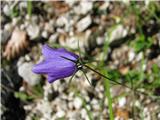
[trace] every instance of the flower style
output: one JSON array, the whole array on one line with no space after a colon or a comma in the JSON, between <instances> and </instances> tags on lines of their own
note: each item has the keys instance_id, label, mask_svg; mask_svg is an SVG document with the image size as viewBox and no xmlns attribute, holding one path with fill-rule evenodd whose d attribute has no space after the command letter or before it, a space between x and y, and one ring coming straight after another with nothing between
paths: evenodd
<instances>
[{"instance_id":1,"label":"flower style","mask_svg":"<svg viewBox=\"0 0 160 120\"><path fill-rule=\"evenodd\" d=\"M70 52L63 48L55 49L52 48L47 45L44 45L42 49L42 53L43 55L45 60L40 63L35 65L32 70L34 73L41 74L47 74L48 76L48 82L51 83L59 79L60 79L71 76L72 75L78 70L77 67L76 61L78 61L79 56L78 56L75 54Z\"/></svg>"}]
</instances>

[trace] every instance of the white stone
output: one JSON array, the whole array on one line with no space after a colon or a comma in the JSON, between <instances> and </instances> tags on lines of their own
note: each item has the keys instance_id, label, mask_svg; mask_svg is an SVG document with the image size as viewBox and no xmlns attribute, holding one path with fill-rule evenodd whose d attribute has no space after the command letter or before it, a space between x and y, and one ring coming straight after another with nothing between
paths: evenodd
<instances>
[{"instance_id":1,"label":"white stone","mask_svg":"<svg viewBox=\"0 0 160 120\"><path fill-rule=\"evenodd\" d=\"M80 112L75 110L73 111L68 111L67 118L69 118L69 120L80 120L81 116L80 118Z\"/></svg>"},{"instance_id":2,"label":"white stone","mask_svg":"<svg viewBox=\"0 0 160 120\"><path fill-rule=\"evenodd\" d=\"M82 98L76 97L73 102L74 106L76 109L80 109L81 108L83 103L81 99Z\"/></svg>"},{"instance_id":3,"label":"white stone","mask_svg":"<svg viewBox=\"0 0 160 120\"><path fill-rule=\"evenodd\" d=\"M26 28L27 32L31 39L35 39L35 38L39 37L40 33L40 29L38 25L34 24L30 24L27 28L27 30Z\"/></svg>"},{"instance_id":4,"label":"white stone","mask_svg":"<svg viewBox=\"0 0 160 120\"><path fill-rule=\"evenodd\" d=\"M88 13L88 12L92 10L93 6L93 2L87 1L89 2L86 1L82 1L84 2L80 2L80 5L75 7L74 8L74 12L75 10L76 14L83 14L83 15Z\"/></svg>"},{"instance_id":5,"label":"white stone","mask_svg":"<svg viewBox=\"0 0 160 120\"><path fill-rule=\"evenodd\" d=\"M31 18L32 23L36 23L34 24L38 23L39 19L37 15L32 15ZM29 15L29 19L30 21L30 17Z\"/></svg>"},{"instance_id":6,"label":"white stone","mask_svg":"<svg viewBox=\"0 0 160 120\"><path fill-rule=\"evenodd\" d=\"M123 97L119 99L118 102L119 107L124 107L126 103L126 99L127 98Z\"/></svg>"},{"instance_id":7,"label":"white stone","mask_svg":"<svg viewBox=\"0 0 160 120\"><path fill-rule=\"evenodd\" d=\"M68 102L68 107L69 109L73 109L74 107L73 102Z\"/></svg>"},{"instance_id":8,"label":"white stone","mask_svg":"<svg viewBox=\"0 0 160 120\"><path fill-rule=\"evenodd\" d=\"M100 106L97 100L95 99L94 98L91 102L92 106L94 110L100 110Z\"/></svg>"},{"instance_id":9,"label":"white stone","mask_svg":"<svg viewBox=\"0 0 160 120\"><path fill-rule=\"evenodd\" d=\"M49 43L51 44L55 43L57 39L59 34L57 33L53 34L49 37Z\"/></svg>"},{"instance_id":10,"label":"white stone","mask_svg":"<svg viewBox=\"0 0 160 120\"><path fill-rule=\"evenodd\" d=\"M99 9L101 10L105 10L109 7L109 3L110 2L106 1L102 4L104 5L101 5Z\"/></svg>"},{"instance_id":11,"label":"white stone","mask_svg":"<svg viewBox=\"0 0 160 120\"><path fill-rule=\"evenodd\" d=\"M25 63L21 64L18 68L18 73L23 79L24 80L30 85L34 86L35 85L39 83L40 81L40 76L36 74L35 75L32 71L33 63L31 62L27 63Z\"/></svg>"},{"instance_id":12,"label":"white stone","mask_svg":"<svg viewBox=\"0 0 160 120\"><path fill-rule=\"evenodd\" d=\"M7 43L8 39L9 41L9 37L10 37L12 32L7 30L1 30L0 32L1 38L1 42L2 44L5 43L3 44Z\"/></svg>"},{"instance_id":13,"label":"white stone","mask_svg":"<svg viewBox=\"0 0 160 120\"><path fill-rule=\"evenodd\" d=\"M27 13L25 17L26 20L30 20L30 17Z\"/></svg>"},{"instance_id":14,"label":"white stone","mask_svg":"<svg viewBox=\"0 0 160 120\"><path fill-rule=\"evenodd\" d=\"M86 120L89 120L87 113L85 109L82 109L81 112L81 117Z\"/></svg>"},{"instance_id":15,"label":"white stone","mask_svg":"<svg viewBox=\"0 0 160 120\"><path fill-rule=\"evenodd\" d=\"M66 3L71 7L77 2L74 0L65 0Z\"/></svg>"},{"instance_id":16,"label":"white stone","mask_svg":"<svg viewBox=\"0 0 160 120\"><path fill-rule=\"evenodd\" d=\"M132 60L133 60L135 56L135 52L132 50L131 49L128 53L128 58L130 63Z\"/></svg>"},{"instance_id":17,"label":"white stone","mask_svg":"<svg viewBox=\"0 0 160 120\"><path fill-rule=\"evenodd\" d=\"M159 112L158 117L160 120L160 114Z\"/></svg>"},{"instance_id":18,"label":"white stone","mask_svg":"<svg viewBox=\"0 0 160 120\"><path fill-rule=\"evenodd\" d=\"M53 92L52 86L48 83L43 87L44 91L44 100L49 100L47 101L51 100L52 96L54 95Z\"/></svg>"},{"instance_id":19,"label":"white stone","mask_svg":"<svg viewBox=\"0 0 160 120\"><path fill-rule=\"evenodd\" d=\"M47 120L49 120L51 118L52 108L49 102L44 100L41 101L37 104L36 109L41 112L43 117Z\"/></svg>"},{"instance_id":20,"label":"white stone","mask_svg":"<svg viewBox=\"0 0 160 120\"><path fill-rule=\"evenodd\" d=\"M98 45L102 45L104 42L105 41L103 37L97 37L96 41Z\"/></svg>"},{"instance_id":21,"label":"white stone","mask_svg":"<svg viewBox=\"0 0 160 120\"><path fill-rule=\"evenodd\" d=\"M80 32L84 31L85 30L91 25L92 21L91 16L89 15L83 18L77 23L76 28L77 26L77 31Z\"/></svg>"},{"instance_id":22,"label":"white stone","mask_svg":"<svg viewBox=\"0 0 160 120\"><path fill-rule=\"evenodd\" d=\"M136 57L136 61L140 61L143 57L143 52L140 52Z\"/></svg>"},{"instance_id":23,"label":"white stone","mask_svg":"<svg viewBox=\"0 0 160 120\"><path fill-rule=\"evenodd\" d=\"M8 6L10 5L6 5L3 7L3 11L6 16L10 16L11 14L11 7Z\"/></svg>"},{"instance_id":24,"label":"white stone","mask_svg":"<svg viewBox=\"0 0 160 120\"><path fill-rule=\"evenodd\" d=\"M17 25L20 20L20 17L15 17L17 18L13 18L12 21L12 25L15 26Z\"/></svg>"},{"instance_id":25,"label":"white stone","mask_svg":"<svg viewBox=\"0 0 160 120\"><path fill-rule=\"evenodd\" d=\"M92 10L93 4L93 2L89 2L91 1L87 2L80 2L81 10L80 10L82 14L85 14L91 10Z\"/></svg>"},{"instance_id":26,"label":"white stone","mask_svg":"<svg viewBox=\"0 0 160 120\"><path fill-rule=\"evenodd\" d=\"M64 116L65 114L66 113L62 110L61 110L57 112L56 114L57 118L58 116L59 118Z\"/></svg>"},{"instance_id":27,"label":"white stone","mask_svg":"<svg viewBox=\"0 0 160 120\"><path fill-rule=\"evenodd\" d=\"M139 101L137 99L134 104L136 107L140 107L141 105Z\"/></svg>"},{"instance_id":28,"label":"white stone","mask_svg":"<svg viewBox=\"0 0 160 120\"><path fill-rule=\"evenodd\" d=\"M48 32L47 31L43 31L41 34L43 38L48 38Z\"/></svg>"},{"instance_id":29,"label":"white stone","mask_svg":"<svg viewBox=\"0 0 160 120\"><path fill-rule=\"evenodd\" d=\"M111 33L108 34L110 35L107 35L109 42L112 42L119 39L126 37L128 33L128 30L123 27L125 26L121 25L117 25L111 32Z\"/></svg>"},{"instance_id":30,"label":"white stone","mask_svg":"<svg viewBox=\"0 0 160 120\"><path fill-rule=\"evenodd\" d=\"M145 0L144 2L146 7L148 7L148 5L149 5L151 1L149 0Z\"/></svg>"},{"instance_id":31,"label":"white stone","mask_svg":"<svg viewBox=\"0 0 160 120\"><path fill-rule=\"evenodd\" d=\"M6 25L5 23L4 30L9 31L13 30L13 25L9 23L7 23Z\"/></svg>"},{"instance_id":32,"label":"white stone","mask_svg":"<svg viewBox=\"0 0 160 120\"><path fill-rule=\"evenodd\" d=\"M98 104L98 101L97 100L93 98L94 99L90 102L93 104Z\"/></svg>"},{"instance_id":33,"label":"white stone","mask_svg":"<svg viewBox=\"0 0 160 120\"><path fill-rule=\"evenodd\" d=\"M44 30L46 30L48 32L52 33L54 31L52 23L51 22L49 23L45 23Z\"/></svg>"},{"instance_id":34,"label":"white stone","mask_svg":"<svg viewBox=\"0 0 160 120\"><path fill-rule=\"evenodd\" d=\"M59 18L58 16L58 20L57 18L56 24L58 27L62 27L63 26L67 23L68 23L68 22L65 16L60 16Z\"/></svg>"},{"instance_id":35,"label":"white stone","mask_svg":"<svg viewBox=\"0 0 160 120\"><path fill-rule=\"evenodd\" d=\"M22 0L19 4L20 9L21 9L25 8L26 10L27 6L27 2L23 1Z\"/></svg>"}]
</instances>

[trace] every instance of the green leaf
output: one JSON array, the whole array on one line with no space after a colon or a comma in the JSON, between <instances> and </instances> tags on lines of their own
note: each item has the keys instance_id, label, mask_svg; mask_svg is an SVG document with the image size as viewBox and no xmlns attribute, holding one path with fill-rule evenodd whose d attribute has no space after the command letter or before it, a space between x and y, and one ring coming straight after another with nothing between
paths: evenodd
<instances>
[{"instance_id":1,"label":"green leaf","mask_svg":"<svg viewBox=\"0 0 160 120\"><path fill-rule=\"evenodd\" d=\"M23 101L26 101L34 99L32 98L34 97L30 96L23 92L15 92L14 94L16 98L18 98Z\"/></svg>"}]
</instances>

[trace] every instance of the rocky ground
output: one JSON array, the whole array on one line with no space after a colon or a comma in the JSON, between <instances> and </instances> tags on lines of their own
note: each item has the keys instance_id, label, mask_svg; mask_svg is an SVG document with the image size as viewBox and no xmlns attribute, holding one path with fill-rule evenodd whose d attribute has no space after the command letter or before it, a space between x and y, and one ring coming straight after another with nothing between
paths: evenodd
<instances>
[{"instance_id":1,"label":"rocky ground","mask_svg":"<svg viewBox=\"0 0 160 120\"><path fill-rule=\"evenodd\" d=\"M23 1L1 1L1 67L1 116L2 120L76 120L105 120L109 119L108 104L108 100L106 94L105 80L100 76L90 70L86 70L86 74L92 83L92 87L87 81L81 72L78 72L71 84L68 84L69 78L63 80L59 80L51 84L47 82L47 77L44 75L35 75L31 70L33 65L37 63L43 59L41 52L42 44L48 44L55 48L63 47L73 52L77 53L82 52L82 57L90 62L93 61L91 65L100 72L104 69L108 72L106 75L115 80L122 83L121 85L116 84L112 84L110 89L113 100L113 107L115 120L125 119L126 120L130 119L139 120L156 120L160 119L160 16L160 2L102 2L85 2L65 0L64 2L52 1L31 2ZM133 87L146 94L139 93L135 93L123 85L123 84ZM80 51L78 48L78 40L79 41Z\"/></svg>"}]
</instances>

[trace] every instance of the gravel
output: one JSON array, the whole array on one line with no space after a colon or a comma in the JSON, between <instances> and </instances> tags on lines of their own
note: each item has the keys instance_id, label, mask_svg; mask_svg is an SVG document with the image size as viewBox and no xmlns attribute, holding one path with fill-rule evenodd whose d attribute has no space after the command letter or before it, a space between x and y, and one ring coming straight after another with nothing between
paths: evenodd
<instances>
[{"instance_id":1,"label":"gravel","mask_svg":"<svg viewBox=\"0 0 160 120\"><path fill-rule=\"evenodd\" d=\"M23 79L24 80L30 85L32 86L36 85L40 83L40 76L36 74L35 75L32 71L32 68L34 64L31 62L26 62L22 64L18 67L18 73Z\"/></svg>"},{"instance_id":2,"label":"gravel","mask_svg":"<svg viewBox=\"0 0 160 120\"><path fill-rule=\"evenodd\" d=\"M33 40L39 37L40 35L40 27L38 25L34 24L29 24L29 25L26 29L27 32L30 38L30 40Z\"/></svg>"},{"instance_id":3,"label":"gravel","mask_svg":"<svg viewBox=\"0 0 160 120\"><path fill-rule=\"evenodd\" d=\"M77 97L76 97L73 102L74 106L76 109L80 109L81 108L83 103L81 98Z\"/></svg>"},{"instance_id":4,"label":"gravel","mask_svg":"<svg viewBox=\"0 0 160 120\"><path fill-rule=\"evenodd\" d=\"M0 31L1 35L1 43L3 44L7 43L8 39L9 41L9 37L10 37L12 32L10 31L2 30L4 31Z\"/></svg>"},{"instance_id":5,"label":"gravel","mask_svg":"<svg viewBox=\"0 0 160 120\"><path fill-rule=\"evenodd\" d=\"M48 120L52 119L54 120L63 118L69 120L89 120L89 116L86 108L90 111L93 116L93 119L99 119L104 120L109 119L108 106L108 100L105 94L104 80L99 76L89 70L85 71L89 79L94 84L94 90L90 85L82 73L78 71L71 84L68 84L69 78L65 78L64 80L58 80L51 84L47 83L47 77L34 74L31 70L34 64L43 59L41 49L43 44L49 44L50 46L63 47L63 46L79 55L78 46L78 39L81 52L82 50L82 57L88 60L88 55L98 61L105 57L105 63L107 71L113 71L113 75L117 81L124 80L125 76L130 71L138 70L141 65L143 68L144 76L149 73L152 73L153 64L160 66L160 56L153 49L154 45L157 52L160 45L160 33L156 31L158 29L153 29L154 35L144 34L154 40L154 44L149 49L136 53L131 43L136 41L135 39L141 33L137 33L137 27L134 23L129 25L125 23L128 16L124 16L124 11L128 8L130 4L124 4L113 2L107 2L75 1L65 0L63 4L57 1L49 1L34 3L32 5L32 13L30 17L27 12L28 5L27 1L11 2L2 1L2 27L1 34L2 52L6 45L15 27L25 32L27 37L26 37L29 44L25 49L24 53L9 61L2 57L2 68L7 69L7 76L2 73L2 84L15 90L14 91L6 90L2 88L2 107L5 106L2 111L2 119L6 120L7 118L16 120L21 119L31 120L33 119ZM133 106L131 91L119 85L115 85L111 87L112 98L118 98L113 100L113 109L122 108L130 109L128 114L131 114L131 106ZM137 113L139 110L145 114L144 119L153 119L152 113L156 114L155 119L160 118L160 115L158 111L159 105L156 101L148 100L145 95L136 96L135 108L137 109L136 113L139 119L139 113ZM25 101L18 99L14 96L15 91L18 92L23 93L32 97L33 94L33 100ZM152 21L152 27L157 24L156 18L148 16L149 21ZM33 91L37 90L36 86L41 86L37 89L42 89L42 95L35 97L37 94ZM157 55L152 59L148 59L146 56L152 52ZM14 6L18 12L17 16L13 16L11 10ZM145 84L151 83L155 78L154 77L145 79ZM148 106L153 102L157 108L150 107L152 111L151 112ZM145 10L147 6L142 7L143 15L148 14ZM151 30L147 23L142 26L147 27L145 31ZM16 46L18 38L23 38L21 33L14 42ZM92 62L96 67L101 62ZM110 44L103 49L103 46L107 42ZM17 51L21 54L22 50L17 47ZM154 90L158 94L159 87ZM23 49L24 48L23 44L19 43ZM141 60L145 60L142 66ZM126 96L118 97L122 94ZM133 119L130 115L128 119ZM106 48L107 53L103 52ZM142 6L138 4L138 8ZM131 33L133 37L129 37ZM11 70L16 67L18 69ZM108 75L112 77L112 73ZM12 54L13 51L9 49ZM19 73L12 73L13 71ZM122 76L119 78L118 74ZM10 104L7 107L6 104ZM23 79L23 84L21 83ZM86 104L84 108L84 103Z\"/></svg>"},{"instance_id":6,"label":"gravel","mask_svg":"<svg viewBox=\"0 0 160 120\"><path fill-rule=\"evenodd\" d=\"M128 32L129 31L125 28L124 27L123 25L117 25L113 30L112 29L110 34L109 32L107 37L109 38L106 40L109 40L109 43L114 42L123 38L127 36Z\"/></svg>"},{"instance_id":7,"label":"gravel","mask_svg":"<svg viewBox=\"0 0 160 120\"><path fill-rule=\"evenodd\" d=\"M85 30L91 25L92 21L92 20L90 15L87 16L83 18L77 23L76 27L78 32L81 32Z\"/></svg>"},{"instance_id":8,"label":"gravel","mask_svg":"<svg viewBox=\"0 0 160 120\"><path fill-rule=\"evenodd\" d=\"M78 6L74 7L74 10L76 14L80 15L84 15L88 13L88 12L92 10L93 6L93 3L89 1L84 1L86 2L80 2L80 4Z\"/></svg>"}]
</instances>

